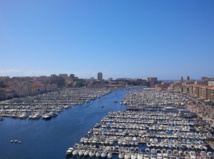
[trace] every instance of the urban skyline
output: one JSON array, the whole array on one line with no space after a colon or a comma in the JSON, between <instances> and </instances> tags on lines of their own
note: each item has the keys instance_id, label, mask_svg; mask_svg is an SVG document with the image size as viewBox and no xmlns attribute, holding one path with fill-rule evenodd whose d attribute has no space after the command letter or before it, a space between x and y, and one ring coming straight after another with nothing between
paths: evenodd
<instances>
[{"instance_id":1,"label":"urban skyline","mask_svg":"<svg viewBox=\"0 0 214 159\"><path fill-rule=\"evenodd\" d=\"M114 78L138 78L157 77L161 80L178 80L182 75L185 79L188 75L193 79L199 79L204 76L210 77L214 76L213 66L214 52L214 20L214 1L201 1L197 0L183 1L137 1L133 2L125 0L123 1L65 1L61 2L57 1L30 1L22 0L21 2L11 0L0 2L0 51L1 55L0 72L0 76L38 76L64 73L71 74L75 74L77 77L84 78L96 77L97 72L101 71L104 75L103 79Z\"/></svg>"},{"instance_id":2,"label":"urban skyline","mask_svg":"<svg viewBox=\"0 0 214 159\"><path fill-rule=\"evenodd\" d=\"M150 78L158 78L159 81L167 82L172 81L199 81L203 79L204 78L208 78L213 79L212 77L204 76L200 77L197 79L192 78L189 76L181 76L176 79L160 79L160 78L156 76L140 77L136 78L138 77L129 78L131 77L121 77L115 78L109 77L105 77L105 73L104 72L104 77L102 72L98 72L93 74L95 75L93 76L84 78L77 76L76 77L81 79L92 80L118 80L123 79L132 80L137 79L150 80ZM34 75L36 74L32 75L29 74L14 76L5 75L1 76L0 74L0 78L3 77L1 78L7 77L11 78L18 77L22 78L29 77L37 77L35 78L42 77L59 76L75 76L75 74L71 73L73 74L61 73L58 74L54 73L56 74L44 75Z\"/></svg>"}]
</instances>

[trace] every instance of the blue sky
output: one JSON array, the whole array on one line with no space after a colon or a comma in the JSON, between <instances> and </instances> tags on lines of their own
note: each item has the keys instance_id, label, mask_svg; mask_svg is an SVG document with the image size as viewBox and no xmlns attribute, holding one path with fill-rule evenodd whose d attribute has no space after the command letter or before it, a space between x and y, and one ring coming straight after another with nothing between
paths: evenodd
<instances>
[{"instance_id":1,"label":"blue sky","mask_svg":"<svg viewBox=\"0 0 214 159\"><path fill-rule=\"evenodd\" d=\"M132 78L145 78L149 76L156 76L160 79L179 79L181 75L185 77L188 75L193 79L198 79L203 76L214 77L214 0L107 0L18 0L1 0L0 6L0 76L31 76L46 75L64 73L74 73L77 77L85 78L96 77L97 72L102 71L105 79L112 77L117 78L123 77Z\"/></svg>"}]
</instances>

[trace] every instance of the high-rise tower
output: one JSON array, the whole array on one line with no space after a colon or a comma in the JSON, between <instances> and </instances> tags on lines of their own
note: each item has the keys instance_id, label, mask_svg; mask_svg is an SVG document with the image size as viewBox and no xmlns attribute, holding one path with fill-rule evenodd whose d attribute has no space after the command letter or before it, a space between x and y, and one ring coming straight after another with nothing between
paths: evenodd
<instances>
[{"instance_id":1,"label":"high-rise tower","mask_svg":"<svg viewBox=\"0 0 214 159\"><path fill-rule=\"evenodd\" d=\"M187 77L187 81L190 81L190 77L188 75Z\"/></svg>"},{"instance_id":2,"label":"high-rise tower","mask_svg":"<svg viewBox=\"0 0 214 159\"><path fill-rule=\"evenodd\" d=\"M97 80L103 80L103 77L102 72L98 72L97 76Z\"/></svg>"}]
</instances>

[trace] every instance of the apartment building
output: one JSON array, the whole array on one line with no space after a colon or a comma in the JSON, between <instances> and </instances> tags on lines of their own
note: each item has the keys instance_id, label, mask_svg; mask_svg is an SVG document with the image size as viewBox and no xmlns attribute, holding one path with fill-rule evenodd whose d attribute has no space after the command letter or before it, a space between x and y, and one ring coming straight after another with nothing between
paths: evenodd
<instances>
[{"instance_id":1,"label":"apartment building","mask_svg":"<svg viewBox=\"0 0 214 159\"><path fill-rule=\"evenodd\" d=\"M206 100L214 101L214 86L209 86L194 84L187 86L189 87L189 91L190 95L192 95L196 97L201 99Z\"/></svg>"},{"instance_id":2,"label":"apartment building","mask_svg":"<svg viewBox=\"0 0 214 159\"><path fill-rule=\"evenodd\" d=\"M207 99L214 102L214 87L208 89L208 94Z\"/></svg>"}]
</instances>

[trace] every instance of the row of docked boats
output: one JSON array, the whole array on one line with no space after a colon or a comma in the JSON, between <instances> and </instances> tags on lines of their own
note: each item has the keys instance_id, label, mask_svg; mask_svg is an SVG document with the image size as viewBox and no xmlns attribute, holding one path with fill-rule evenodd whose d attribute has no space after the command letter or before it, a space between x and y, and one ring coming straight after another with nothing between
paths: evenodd
<instances>
[{"instance_id":1,"label":"row of docked boats","mask_svg":"<svg viewBox=\"0 0 214 159\"><path fill-rule=\"evenodd\" d=\"M117 158L124 158L128 159L141 158L199 158L209 158L213 155L211 147L208 144L206 140L212 138L212 134L208 131L202 131L194 129L198 122L198 119L192 118L185 118L181 117L178 113L171 113L151 112L129 111L119 111L117 112L109 112L99 123L95 124L94 128L90 129L86 135L82 138L80 140L81 145L78 149L84 150L93 146L97 148L93 151L106 152L110 152ZM149 120L148 122L144 121L143 123L133 121L141 121L138 119L145 120L142 116L146 117L147 115L157 117ZM164 120L160 120L157 116L164 116ZM166 122L170 118L171 123ZM73 149L76 149L74 145ZM181 120L184 124L182 125Z\"/></svg>"},{"instance_id":2,"label":"row of docked boats","mask_svg":"<svg viewBox=\"0 0 214 159\"><path fill-rule=\"evenodd\" d=\"M108 150L102 149L98 149L94 146L87 146L87 147L85 146L76 144L74 147L69 148L66 152L67 155L69 156L69 155L82 157L82 156L86 157L90 156L88 157L95 157L100 158L98 157L106 158L110 158L108 159L112 158L112 152Z\"/></svg>"},{"instance_id":3,"label":"row of docked boats","mask_svg":"<svg viewBox=\"0 0 214 159\"><path fill-rule=\"evenodd\" d=\"M0 107L1 117L9 117L23 119L29 118L30 119L38 119L42 118L45 119L49 119L54 116L58 115L58 113L59 113L65 109L72 107L70 106L78 105L95 100L95 99L112 92L113 90L114 89L100 88L65 88L67 89L56 90L58 91L50 92L33 96L22 97L14 98L8 100L2 101L0 101Z\"/></svg>"},{"instance_id":4,"label":"row of docked boats","mask_svg":"<svg viewBox=\"0 0 214 159\"><path fill-rule=\"evenodd\" d=\"M104 151L111 152L115 158L123 159L203 159L211 159L214 155L213 150L207 141L213 141L213 137L212 130L206 122L201 120L195 113L191 113L185 108L185 104L191 102L186 98L179 94L174 93L170 93L166 91L148 90L136 90L126 95L122 103L123 104L127 104L127 111L109 112L99 123L95 124L94 128L90 129L84 137L80 139L80 143L79 149L86 149L91 147L95 147L94 151ZM76 149L74 145L73 149Z\"/></svg>"},{"instance_id":5,"label":"row of docked boats","mask_svg":"<svg viewBox=\"0 0 214 159\"><path fill-rule=\"evenodd\" d=\"M151 107L158 107L156 106L163 108L168 105L179 106L183 106L186 104L191 102L188 98L183 96L180 94L170 92L166 91L161 91L154 89L145 89L141 90L135 90L127 94L126 94L125 98L122 102L121 104L129 105L128 106L128 108L131 109L140 109L144 107L145 105Z\"/></svg>"},{"instance_id":6,"label":"row of docked boats","mask_svg":"<svg viewBox=\"0 0 214 159\"><path fill-rule=\"evenodd\" d=\"M91 146L79 145L77 144L73 147L69 148L66 152L67 156L80 157L95 157L100 158L98 157L105 158L111 158L114 156L120 159L145 159L143 158L152 159L169 159L167 158L174 159L211 159L213 155L211 151L207 152L206 151L202 151L198 152L190 150L167 149L165 149L146 148L144 152L142 152L142 150L137 147L128 147L110 146L106 146L108 147L101 146L97 149L96 146Z\"/></svg>"}]
</instances>

